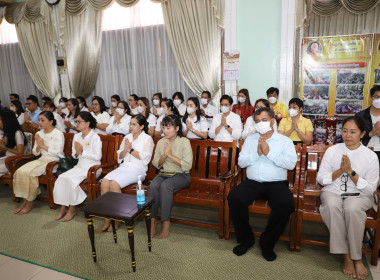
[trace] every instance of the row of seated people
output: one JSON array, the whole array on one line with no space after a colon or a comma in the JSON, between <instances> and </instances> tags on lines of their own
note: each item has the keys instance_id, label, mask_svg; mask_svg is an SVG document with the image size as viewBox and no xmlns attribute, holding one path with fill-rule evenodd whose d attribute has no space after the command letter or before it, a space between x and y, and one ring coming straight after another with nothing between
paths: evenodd
<instances>
[{"instance_id":1,"label":"row of seated people","mask_svg":"<svg viewBox=\"0 0 380 280\"><path fill-rule=\"evenodd\" d=\"M137 101L137 113L145 116L148 121L148 135L159 137L163 135L161 122L165 116L173 114L181 117L183 133L189 139L205 139L210 138L215 140L232 142L234 140L245 139L250 135L256 133L256 125L252 116L253 111L262 108L271 106L267 99L257 99L254 107L250 104L248 91L244 89L239 92L239 104L233 106L233 99L228 95L223 95L220 100L221 113L208 113L213 116L204 116L205 112L198 98L190 97L187 101L183 115L179 111L175 103L176 99L161 99L160 108L153 107L157 115L150 109L148 98L140 97ZM130 131L130 118L134 115L127 102L118 101L111 117L107 111L103 98L97 96L92 99L92 115L97 121L96 132L102 134L118 134L127 135ZM294 98L289 101L289 117L281 120L278 129L276 124L275 128L280 133L290 137L295 142L303 142L309 146L312 142L313 127L311 121L302 116L303 102L300 98ZM56 128L64 132L77 133L75 120L79 112L85 111L86 107L81 108L78 99L72 98L67 101L68 113L63 120L52 101L45 100L42 110L53 112L57 124ZM26 100L29 112L19 115L23 117L19 122L29 121L34 127L38 128L38 104L35 97L30 97ZM210 101L209 93L204 93L205 97ZM10 107L14 111L14 104ZM32 110L33 114L29 115Z\"/></svg>"},{"instance_id":2,"label":"row of seated people","mask_svg":"<svg viewBox=\"0 0 380 280\"><path fill-rule=\"evenodd\" d=\"M343 272L349 277L365 279L367 272L361 260L361 244L366 216L365 211L371 207L379 176L379 164L376 154L362 145L360 139L366 134L364 121L358 116L348 118L344 121L342 133L344 143L335 145L327 150L320 167L317 181L324 186L321 197L321 215L330 231L330 253L345 254ZM238 160L241 168L247 168L247 179L231 191L228 197L228 202L239 245L232 250L238 256L245 254L254 243L254 238L248 222L248 206L261 197L267 199L272 209L265 232L261 235L260 244L264 258L268 261L275 260L274 246L283 231L294 208L293 198L289 190L286 171L294 169L297 159L293 143L289 138L277 133L273 129L275 122L273 110L266 108L260 108L253 113L258 132L246 139ZM177 115L168 115L163 120L164 138L158 141L152 163L156 168L176 174L170 178L156 176L149 187L149 194L156 199L152 207L152 231L150 235L155 236L158 208L161 207L161 217L163 224L160 238L168 238L170 227L170 215L174 192L189 186L191 179L189 173L192 166L193 156L189 140L182 136L181 121ZM89 167L100 163L102 145L99 137L93 130L96 126L96 121L89 112L80 112L75 121L80 132L74 136L72 152L72 156L80 160L74 168L59 176L54 187L54 201L62 206L56 220L69 221L76 215L75 206L83 202L87 196L78 185L86 177ZM44 110L39 117L40 130L36 135L33 153L42 155L39 159L26 164L19 168L14 175L14 191L16 196L24 198L23 203L14 213L25 214L32 210L34 200L38 194L38 177L44 172L48 162L57 159L57 155L63 151L63 133L54 127L55 123L54 114ZM121 192L122 187L132 182L136 182L136 176L145 174L152 155L154 146L152 138L146 134L147 121L143 115L136 115L131 118L131 133L124 138L118 153L118 161L123 162L119 168L109 173L101 183L102 194L108 191ZM16 117L3 110L0 114L5 135L5 144L10 139L4 125L8 115L13 117L13 123L17 122ZM13 137L18 138L15 134L23 135L19 126ZM109 229L110 224L106 221L103 230ZM16 139L14 152L21 141ZM346 194L359 193L360 196L353 197Z\"/></svg>"}]
</instances>

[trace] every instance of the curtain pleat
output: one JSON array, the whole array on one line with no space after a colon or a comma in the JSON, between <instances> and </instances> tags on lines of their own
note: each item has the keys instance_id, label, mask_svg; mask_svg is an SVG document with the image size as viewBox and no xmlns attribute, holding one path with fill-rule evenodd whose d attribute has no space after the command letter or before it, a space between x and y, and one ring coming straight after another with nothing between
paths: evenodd
<instances>
[{"instance_id":1,"label":"curtain pleat","mask_svg":"<svg viewBox=\"0 0 380 280\"><path fill-rule=\"evenodd\" d=\"M221 84L221 38L222 32L220 19L215 18L215 7L218 7L218 15L224 14L224 1L220 0L215 1L193 0L195 1L179 0L174 1L169 1L162 4L165 24L171 47L173 51L179 69L184 79L192 91L199 96L204 90L208 90L214 95L219 92Z\"/></svg>"},{"instance_id":2,"label":"curtain pleat","mask_svg":"<svg viewBox=\"0 0 380 280\"><path fill-rule=\"evenodd\" d=\"M67 68L72 94L75 96L82 96L86 97L90 95L95 86L98 75L100 61L102 33L101 28L101 17L102 11L98 11L89 6L87 6L83 13L76 15L67 14L66 19L65 40L64 47L66 51L67 63Z\"/></svg>"},{"instance_id":3,"label":"curtain pleat","mask_svg":"<svg viewBox=\"0 0 380 280\"><path fill-rule=\"evenodd\" d=\"M46 28L42 18L34 22L30 22L23 19L16 25L16 29L20 47L26 66L33 81L39 90L45 95L54 98L58 94L60 89L58 72L56 62L55 47L51 42Z\"/></svg>"}]
</instances>

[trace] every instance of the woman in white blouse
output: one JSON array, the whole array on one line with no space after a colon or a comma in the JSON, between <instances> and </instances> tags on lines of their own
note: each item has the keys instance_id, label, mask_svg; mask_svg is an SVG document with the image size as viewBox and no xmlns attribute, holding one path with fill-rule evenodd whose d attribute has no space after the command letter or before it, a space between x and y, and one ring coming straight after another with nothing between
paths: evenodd
<instances>
[{"instance_id":1,"label":"woman in white blouse","mask_svg":"<svg viewBox=\"0 0 380 280\"><path fill-rule=\"evenodd\" d=\"M65 116L64 123L66 132L69 133L77 133L78 131L76 127L76 125L75 120L80 111L79 106L77 99L73 98L72 98L68 100L67 105L67 109L69 110L69 114Z\"/></svg>"},{"instance_id":2,"label":"woman in white blouse","mask_svg":"<svg viewBox=\"0 0 380 280\"><path fill-rule=\"evenodd\" d=\"M56 107L52 101L48 100L47 101L46 100L42 109L45 111L49 111L52 112L56 121L56 128L63 132L65 132L65 127L64 122L62 118L59 114L55 112L56 108Z\"/></svg>"},{"instance_id":3,"label":"woman in white blouse","mask_svg":"<svg viewBox=\"0 0 380 280\"><path fill-rule=\"evenodd\" d=\"M249 116L246 121L245 126L244 124L244 129L242 133L242 139L245 140L248 136L256 133L256 124L253 118L253 116ZM257 99L254 106L254 111L259 110L257 109L263 108L265 107L270 108L270 105L268 100L266 99ZM274 131L277 131L277 122L275 122L273 128Z\"/></svg>"},{"instance_id":4,"label":"woman in white blouse","mask_svg":"<svg viewBox=\"0 0 380 280\"><path fill-rule=\"evenodd\" d=\"M157 117L157 118L162 115L160 112L162 110L161 105L162 97L162 93L155 93L152 98L152 107L150 109L150 113L151 113Z\"/></svg>"},{"instance_id":5,"label":"woman in white blouse","mask_svg":"<svg viewBox=\"0 0 380 280\"><path fill-rule=\"evenodd\" d=\"M321 163L317 177L317 181L323 186L320 197L321 201L320 212L323 220L329 229L330 233L330 254L344 254L343 273L350 278L365 279L368 274L367 270L362 261L362 244L366 220L367 218L366 211L372 207L374 201L373 196L378 184L379 176L379 163L376 154L365 146L361 144L361 139L365 133L365 125L363 119L357 116L346 118L343 123L342 136L344 143L334 145L326 150Z\"/></svg>"},{"instance_id":6,"label":"woman in white blouse","mask_svg":"<svg viewBox=\"0 0 380 280\"><path fill-rule=\"evenodd\" d=\"M0 129L3 133L0 139L0 149L5 151L5 158L0 158L0 176L6 174L10 174L5 164L5 159L10 156L16 156L16 155L20 156L24 154L24 148L27 143L26 138L18 121L15 115L12 111L6 109L4 110L0 110Z\"/></svg>"},{"instance_id":7,"label":"woman in white blouse","mask_svg":"<svg viewBox=\"0 0 380 280\"><path fill-rule=\"evenodd\" d=\"M163 98L161 104L161 108L164 110L160 113L163 114L158 118L157 118L154 135L155 137L159 137L164 136L162 129L162 121L165 116L171 115L173 114L178 116L179 118L179 114L178 110L171 99L169 99Z\"/></svg>"},{"instance_id":8,"label":"woman in white blouse","mask_svg":"<svg viewBox=\"0 0 380 280\"><path fill-rule=\"evenodd\" d=\"M79 160L75 167L60 175L55 182L53 193L55 203L61 205L61 208L58 215L56 216L56 220L60 220L64 222L69 221L76 215L76 206L84 201L87 197L84 191L81 189L80 184L85 178L86 180L89 168L95 165L99 165L102 155L102 143L98 134L93 130L96 126L96 121L90 112L80 112L76 118L77 128L80 132L76 134L73 139L72 150L72 157Z\"/></svg>"},{"instance_id":9,"label":"woman in white blouse","mask_svg":"<svg viewBox=\"0 0 380 280\"><path fill-rule=\"evenodd\" d=\"M220 99L220 107L221 113L217 114L213 119L209 132L209 137L217 141L231 142L234 140L239 140L241 136L242 132L242 124L240 116L236 114L231 111L233 101L231 96L227 95L223 95Z\"/></svg>"},{"instance_id":10,"label":"woman in white blouse","mask_svg":"<svg viewBox=\"0 0 380 280\"><path fill-rule=\"evenodd\" d=\"M122 136L129 134L131 116L129 115L130 111L129 107L127 102L123 101L118 101L117 106L114 111L114 115L110 118L109 123L109 124L106 129L106 133L108 134L117 135L124 135Z\"/></svg>"},{"instance_id":11,"label":"woman in white blouse","mask_svg":"<svg viewBox=\"0 0 380 280\"><path fill-rule=\"evenodd\" d=\"M152 137L147 134L148 126L146 118L143 115L139 114L132 117L130 123L130 131L131 133L125 136L117 153L118 155L118 163L121 165L115 170L106 175L101 184L101 195L109 191L121 193L121 189L138 181L138 176L141 175L141 181L145 180L146 173L148 169L148 166L152 156L154 145ZM110 229L110 221L106 220L102 230L112 232L112 226Z\"/></svg>"},{"instance_id":12,"label":"woman in white blouse","mask_svg":"<svg viewBox=\"0 0 380 280\"><path fill-rule=\"evenodd\" d=\"M201 112L198 98L194 97L190 97L187 102L187 109L185 114L182 120L182 128L184 136L191 139L206 139L208 134L208 129L209 127L208 122L205 117L203 117Z\"/></svg>"},{"instance_id":13,"label":"woman in white blouse","mask_svg":"<svg viewBox=\"0 0 380 280\"><path fill-rule=\"evenodd\" d=\"M98 133L103 134L107 134L106 129L109 124L110 119L110 115L106 112L107 108L103 99L104 98L98 97L100 96L95 96L92 100L92 110L91 115L97 120L95 132Z\"/></svg>"},{"instance_id":14,"label":"woman in white blouse","mask_svg":"<svg viewBox=\"0 0 380 280\"><path fill-rule=\"evenodd\" d=\"M184 103L184 97L182 93L180 92L175 92L172 97L174 105L175 105L178 110L180 117L183 117L185 115L186 111L186 106Z\"/></svg>"},{"instance_id":15,"label":"woman in white blouse","mask_svg":"<svg viewBox=\"0 0 380 280\"><path fill-rule=\"evenodd\" d=\"M151 113L148 112L150 112L149 101L146 97L140 97L137 104L139 104L138 105L137 109L139 114L141 114L147 119L148 125L148 132L147 132L150 136L154 136L154 132L156 124L157 119L155 115Z\"/></svg>"},{"instance_id":16,"label":"woman in white blouse","mask_svg":"<svg viewBox=\"0 0 380 280\"><path fill-rule=\"evenodd\" d=\"M42 175L46 171L46 167L49 162L59 160L58 154L63 154L64 142L64 137L63 132L55 128L56 122L52 112L44 111L39 114L39 125L41 130L36 133L34 146L32 151L35 156L41 155L41 157L22 166L14 174L13 186L14 192L16 197L20 197L24 199L19 208L14 211L15 214L24 214L28 213L32 210L34 201L38 194L40 193L38 180L38 176Z\"/></svg>"},{"instance_id":17,"label":"woman in white blouse","mask_svg":"<svg viewBox=\"0 0 380 280\"><path fill-rule=\"evenodd\" d=\"M15 114L20 125L22 125L23 124L25 120L24 119L24 113L25 111L23 107L22 106L21 102L18 100L13 100L12 102L11 100L10 110Z\"/></svg>"},{"instance_id":18,"label":"woman in white blouse","mask_svg":"<svg viewBox=\"0 0 380 280\"><path fill-rule=\"evenodd\" d=\"M79 107L80 111L89 111L85 98L83 96L79 96L76 98L79 104Z\"/></svg>"}]
</instances>

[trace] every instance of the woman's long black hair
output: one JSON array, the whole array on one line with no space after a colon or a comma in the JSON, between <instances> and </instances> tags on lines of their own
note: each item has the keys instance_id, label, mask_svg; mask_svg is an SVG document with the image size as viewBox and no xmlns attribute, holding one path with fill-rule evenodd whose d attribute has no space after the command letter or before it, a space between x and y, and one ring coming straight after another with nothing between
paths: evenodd
<instances>
[{"instance_id":1,"label":"woman's long black hair","mask_svg":"<svg viewBox=\"0 0 380 280\"><path fill-rule=\"evenodd\" d=\"M24 145L28 144L27 143L27 140L23 131L18 121L14 112L10 110L6 109L0 111L0 116L3 123L3 126L4 138L6 138L6 144L5 142L6 147L13 149L16 145L15 133L20 130L24 137Z\"/></svg>"}]
</instances>

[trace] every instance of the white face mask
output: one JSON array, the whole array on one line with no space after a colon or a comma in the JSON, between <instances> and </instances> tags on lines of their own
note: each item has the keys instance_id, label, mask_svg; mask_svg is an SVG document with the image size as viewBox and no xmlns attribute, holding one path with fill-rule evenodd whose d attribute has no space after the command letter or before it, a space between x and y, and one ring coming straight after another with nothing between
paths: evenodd
<instances>
[{"instance_id":1,"label":"white face mask","mask_svg":"<svg viewBox=\"0 0 380 280\"><path fill-rule=\"evenodd\" d=\"M175 99L173 102L175 106L178 106L183 102L179 99Z\"/></svg>"},{"instance_id":2,"label":"white face mask","mask_svg":"<svg viewBox=\"0 0 380 280\"><path fill-rule=\"evenodd\" d=\"M117 107L117 102L111 102L111 106L113 107Z\"/></svg>"},{"instance_id":3,"label":"white face mask","mask_svg":"<svg viewBox=\"0 0 380 280\"><path fill-rule=\"evenodd\" d=\"M201 104L204 105L208 104L208 99L206 98L201 98Z\"/></svg>"},{"instance_id":4,"label":"white face mask","mask_svg":"<svg viewBox=\"0 0 380 280\"><path fill-rule=\"evenodd\" d=\"M61 108L65 107L67 105L63 102L60 102L59 105Z\"/></svg>"},{"instance_id":5,"label":"white face mask","mask_svg":"<svg viewBox=\"0 0 380 280\"><path fill-rule=\"evenodd\" d=\"M14 106L10 106L10 110L14 112L16 112L16 107Z\"/></svg>"},{"instance_id":6,"label":"white face mask","mask_svg":"<svg viewBox=\"0 0 380 280\"><path fill-rule=\"evenodd\" d=\"M222 113L228 113L230 111L230 107L228 106L221 106L220 110L221 110Z\"/></svg>"},{"instance_id":7,"label":"white face mask","mask_svg":"<svg viewBox=\"0 0 380 280\"><path fill-rule=\"evenodd\" d=\"M153 103L154 105L158 105L160 101L161 100L153 99Z\"/></svg>"},{"instance_id":8,"label":"white face mask","mask_svg":"<svg viewBox=\"0 0 380 280\"><path fill-rule=\"evenodd\" d=\"M116 108L116 111L120 116L123 115L125 110L121 108Z\"/></svg>"},{"instance_id":9,"label":"white face mask","mask_svg":"<svg viewBox=\"0 0 380 280\"><path fill-rule=\"evenodd\" d=\"M156 109L158 115L161 116L165 114L165 110L161 107Z\"/></svg>"},{"instance_id":10,"label":"white face mask","mask_svg":"<svg viewBox=\"0 0 380 280\"><path fill-rule=\"evenodd\" d=\"M270 126L270 121L262 121L256 124L256 129L259 134L264 134L268 132L273 129Z\"/></svg>"},{"instance_id":11,"label":"white face mask","mask_svg":"<svg viewBox=\"0 0 380 280\"><path fill-rule=\"evenodd\" d=\"M82 109L83 105L82 107L82 104L79 104L79 108Z\"/></svg>"},{"instance_id":12,"label":"white face mask","mask_svg":"<svg viewBox=\"0 0 380 280\"><path fill-rule=\"evenodd\" d=\"M137 108L138 113L140 114L144 112L145 111L145 107L139 106Z\"/></svg>"},{"instance_id":13,"label":"white face mask","mask_svg":"<svg viewBox=\"0 0 380 280\"><path fill-rule=\"evenodd\" d=\"M190 115L194 113L196 109L195 108L187 107L187 111L188 115Z\"/></svg>"},{"instance_id":14,"label":"white face mask","mask_svg":"<svg viewBox=\"0 0 380 280\"><path fill-rule=\"evenodd\" d=\"M291 117L293 117L297 116L298 112L298 110L294 109L289 109L288 112Z\"/></svg>"},{"instance_id":15,"label":"white face mask","mask_svg":"<svg viewBox=\"0 0 380 280\"><path fill-rule=\"evenodd\" d=\"M268 98L268 101L272 104L276 103L277 102L277 98L273 97L269 97L271 98Z\"/></svg>"},{"instance_id":16,"label":"white face mask","mask_svg":"<svg viewBox=\"0 0 380 280\"><path fill-rule=\"evenodd\" d=\"M372 101L372 105L376 108L380 108L380 99L376 99Z\"/></svg>"},{"instance_id":17,"label":"white face mask","mask_svg":"<svg viewBox=\"0 0 380 280\"><path fill-rule=\"evenodd\" d=\"M245 102L246 100L246 98L244 97L238 97L238 101L241 103Z\"/></svg>"}]
</instances>

